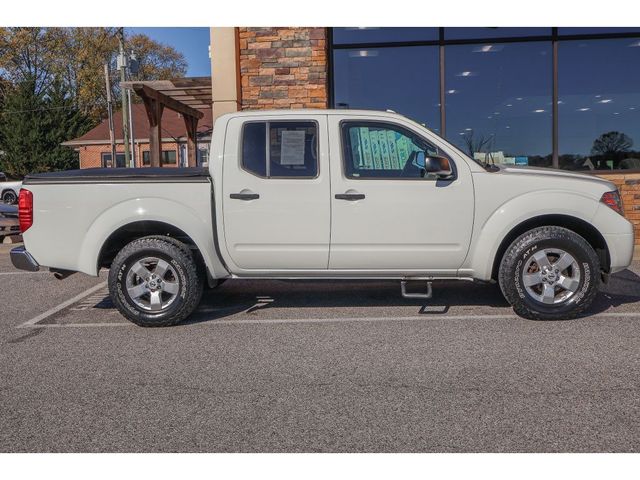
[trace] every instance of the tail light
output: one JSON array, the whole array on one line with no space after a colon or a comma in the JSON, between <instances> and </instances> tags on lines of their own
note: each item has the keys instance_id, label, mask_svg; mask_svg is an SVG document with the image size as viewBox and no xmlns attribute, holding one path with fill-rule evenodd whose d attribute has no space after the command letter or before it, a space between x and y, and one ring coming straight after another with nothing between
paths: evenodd
<instances>
[{"instance_id":1,"label":"tail light","mask_svg":"<svg viewBox=\"0 0 640 480\"><path fill-rule=\"evenodd\" d=\"M603 194L600 200L601 203L603 203L618 213L624 216L623 204L618 190L613 190L615 191L610 191Z\"/></svg>"},{"instance_id":2,"label":"tail light","mask_svg":"<svg viewBox=\"0 0 640 480\"><path fill-rule=\"evenodd\" d=\"M19 223L21 232L23 233L31 227L33 223L33 196L32 192L23 188L21 189L19 194L18 209Z\"/></svg>"}]
</instances>

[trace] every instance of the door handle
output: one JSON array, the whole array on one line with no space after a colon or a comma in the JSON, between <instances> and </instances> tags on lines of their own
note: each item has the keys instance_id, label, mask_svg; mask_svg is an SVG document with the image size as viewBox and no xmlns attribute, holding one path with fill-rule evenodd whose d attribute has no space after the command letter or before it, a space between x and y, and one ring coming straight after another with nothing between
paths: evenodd
<instances>
[{"instance_id":1,"label":"door handle","mask_svg":"<svg viewBox=\"0 0 640 480\"><path fill-rule=\"evenodd\" d=\"M229 195L231 199L243 200L246 201L259 199L259 194L255 193L233 193Z\"/></svg>"},{"instance_id":2,"label":"door handle","mask_svg":"<svg viewBox=\"0 0 640 480\"><path fill-rule=\"evenodd\" d=\"M336 194L335 197L336 199L341 200L354 201L361 200L365 198L365 194L359 193L345 193L341 194Z\"/></svg>"}]
</instances>

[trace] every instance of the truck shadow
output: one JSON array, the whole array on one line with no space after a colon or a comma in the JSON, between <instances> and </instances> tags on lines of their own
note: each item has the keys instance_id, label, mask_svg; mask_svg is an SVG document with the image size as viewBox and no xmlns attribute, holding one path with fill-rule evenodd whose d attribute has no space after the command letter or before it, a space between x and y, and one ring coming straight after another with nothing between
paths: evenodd
<instances>
[{"instance_id":1,"label":"truck shadow","mask_svg":"<svg viewBox=\"0 0 640 480\"><path fill-rule=\"evenodd\" d=\"M501 309L497 313L513 313L497 285L455 281L434 282L433 298L428 300L406 299L401 296L399 281L370 281L324 280L300 281L259 280L233 280L225 283L216 289L205 291L200 307L186 323L196 323L219 320L238 314L257 315L271 309L324 309L370 307L386 308L405 307L404 315L445 315L451 307L475 306ZM594 303L585 316L603 312L611 308L640 302L640 277L629 269L611 276L609 284L603 285ZM421 284L417 282L411 290L420 292ZM306 313L311 317L318 316L311 313Z\"/></svg>"}]
</instances>

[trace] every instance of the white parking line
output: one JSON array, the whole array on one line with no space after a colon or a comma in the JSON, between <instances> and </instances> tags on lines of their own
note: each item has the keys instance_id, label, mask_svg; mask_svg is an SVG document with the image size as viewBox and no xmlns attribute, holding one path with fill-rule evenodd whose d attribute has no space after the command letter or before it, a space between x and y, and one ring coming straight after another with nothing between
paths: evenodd
<instances>
[{"instance_id":1,"label":"white parking line","mask_svg":"<svg viewBox=\"0 0 640 480\"><path fill-rule=\"evenodd\" d=\"M95 286L64 302L55 307L52 308L28 321L18 326L17 328L26 328L36 326L37 323L51 316L69 306L75 303L92 294L97 291L106 287L106 282L104 282Z\"/></svg>"},{"instance_id":2,"label":"white parking line","mask_svg":"<svg viewBox=\"0 0 640 480\"><path fill-rule=\"evenodd\" d=\"M521 318L514 314L463 315L431 314L427 313L422 315L394 317L361 317L315 318L303 318L281 319L277 318L263 319L245 319L213 320L200 322L196 324L208 326L227 325L260 324L270 325L277 324L314 324L367 322L371 323L386 322L419 321L430 321L438 319L453 320L504 320ZM106 323L85 323L51 324L37 325L33 320L28 323L23 324L18 328L64 328L87 327L131 327L135 325L128 322ZM640 318L640 312L605 312L585 317L583 319L612 318ZM182 325L187 327L192 325Z\"/></svg>"},{"instance_id":3,"label":"white parking line","mask_svg":"<svg viewBox=\"0 0 640 480\"><path fill-rule=\"evenodd\" d=\"M5 275L21 275L40 274L51 274L51 272L47 271L39 271L35 272L23 271L19 271L15 272L0 272L0 276Z\"/></svg>"}]
</instances>

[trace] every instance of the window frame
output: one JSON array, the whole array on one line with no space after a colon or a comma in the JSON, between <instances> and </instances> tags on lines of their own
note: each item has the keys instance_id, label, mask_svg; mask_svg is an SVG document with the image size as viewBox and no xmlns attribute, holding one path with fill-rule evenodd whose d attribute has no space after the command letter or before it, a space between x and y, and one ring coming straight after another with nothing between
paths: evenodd
<instances>
[{"instance_id":1,"label":"window frame","mask_svg":"<svg viewBox=\"0 0 640 480\"><path fill-rule=\"evenodd\" d=\"M321 172L320 167L320 126L318 121L314 119L300 119L296 118L291 120L249 120L242 123L239 146L238 158L238 162L240 169L253 176L258 178L267 180L276 179L289 179L311 180L319 178ZM316 176L270 176L270 125L276 123L297 123L313 123L316 130ZM245 168L243 160L243 152L245 133L245 127L250 124L265 124L265 170L266 176L260 175Z\"/></svg>"},{"instance_id":2,"label":"window frame","mask_svg":"<svg viewBox=\"0 0 640 480\"><path fill-rule=\"evenodd\" d=\"M101 168L122 168L127 168L127 166L123 167L118 167L114 165L114 161L113 158L110 160L112 164L112 166L111 167L107 167L106 164L105 157L112 157L112 154L111 152L101 152ZM125 155L124 152L116 152L116 156L115 163L117 165L118 156L121 156L124 163L124 159Z\"/></svg>"},{"instance_id":3,"label":"window frame","mask_svg":"<svg viewBox=\"0 0 640 480\"><path fill-rule=\"evenodd\" d=\"M354 119L343 119L339 121L340 141L340 151L342 166L341 172L344 179L349 180L354 180L397 181L395 180L408 181L453 182L458 179L458 170L456 164L451 155L442 148L432 142L416 131L404 125L392 121L382 120ZM350 143L346 141L349 124L356 124L361 127L373 126L378 128L383 127L391 127L401 132L408 137L415 136L427 143L438 149L444 157L448 159L452 168L452 175L448 178L428 178L427 176L418 178L412 177L361 177L349 176L347 170L347 148Z\"/></svg>"}]
</instances>

